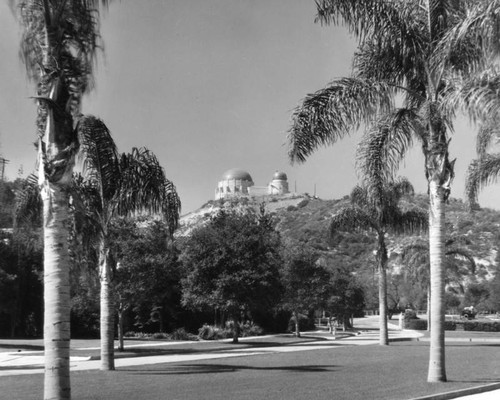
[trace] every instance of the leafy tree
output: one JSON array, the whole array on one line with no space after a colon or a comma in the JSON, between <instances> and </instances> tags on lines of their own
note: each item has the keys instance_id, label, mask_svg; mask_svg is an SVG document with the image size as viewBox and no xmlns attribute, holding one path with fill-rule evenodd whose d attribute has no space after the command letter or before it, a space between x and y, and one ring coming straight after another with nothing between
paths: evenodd
<instances>
[{"instance_id":1,"label":"leafy tree","mask_svg":"<svg viewBox=\"0 0 500 400\"><path fill-rule=\"evenodd\" d=\"M401 254L402 260L406 267L404 274L412 286L420 286L423 291L427 292L427 314L429 315L430 300L431 292L429 291L430 281L430 267L429 244L419 239L405 246ZM463 280L465 276L475 272L476 268L476 264L472 255L462 246L464 238L450 238L445 243L445 269L446 271L445 284L451 288L458 287L460 292L464 294ZM428 324L428 329L430 328L430 324Z\"/></svg>"},{"instance_id":2,"label":"leafy tree","mask_svg":"<svg viewBox=\"0 0 500 400\"><path fill-rule=\"evenodd\" d=\"M487 310L488 301L490 296L490 291L487 282L483 282L481 283L472 283L468 285L464 295L463 304L465 306L473 306L480 311Z\"/></svg>"},{"instance_id":3,"label":"leafy tree","mask_svg":"<svg viewBox=\"0 0 500 400\"><path fill-rule=\"evenodd\" d=\"M13 225L13 220L15 208L15 192L18 188L22 180L17 180L14 182L0 180L0 202L1 206L0 211L0 229L5 228L12 228L14 224Z\"/></svg>"},{"instance_id":4,"label":"leafy tree","mask_svg":"<svg viewBox=\"0 0 500 400\"><path fill-rule=\"evenodd\" d=\"M375 233L377 238L377 268L379 276L378 289L380 324L380 345L388 345L387 312L387 268L388 258L386 240L386 233L405 234L417 232L426 228L427 215L424 211L412 210L403 211L399 206L400 199L406 195L413 195L413 188L408 180L402 178L395 182L386 184L383 189L377 192L377 198L373 198L373 192L369 192L365 187L356 186L351 194L351 206L343 208L332 217L330 232L332 236L338 231L371 231Z\"/></svg>"},{"instance_id":5,"label":"leafy tree","mask_svg":"<svg viewBox=\"0 0 500 400\"><path fill-rule=\"evenodd\" d=\"M242 313L250 313L261 308L270 309L278 304L281 294L281 287L279 273L281 262L279 234L275 231L269 216L261 208L261 215L256 215L251 210L223 209L204 226L195 229L182 248L181 258L185 276L182 281L182 302L187 308L218 310L226 313L233 319L233 342L238 343L239 323Z\"/></svg>"},{"instance_id":6,"label":"leafy tree","mask_svg":"<svg viewBox=\"0 0 500 400\"><path fill-rule=\"evenodd\" d=\"M344 329L352 328L351 320L352 316L362 313L365 307L364 292L362 288L356 280L352 273L342 268L332 268L329 287L330 289L329 296L327 301L325 307L329 314L335 317L338 321L342 321Z\"/></svg>"},{"instance_id":7,"label":"leafy tree","mask_svg":"<svg viewBox=\"0 0 500 400\"><path fill-rule=\"evenodd\" d=\"M449 159L449 134L455 112L459 104L478 110L476 96L482 89L472 85L469 91L464 90L463 79L473 75L487 64L491 48L498 46L498 1L440 1L318 0L317 4L317 20L325 24L345 23L358 40L358 48L354 58L354 73L352 77L335 80L326 88L307 96L295 111L290 136L290 158L295 161L303 161L320 146L331 145L365 123L368 128L360 154L362 175L369 176L370 190L379 190L388 175L392 176L414 141L420 142L425 158L425 175L428 181L430 209L429 237L431 258L432 325L428 377L429 382L446 381L444 341L444 256L443 249L445 218L444 202L448 199L454 172L454 162ZM395 99L402 99L402 107L395 108Z\"/></svg>"},{"instance_id":8,"label":"leafy tree","mask_svg":"<svg viewBox=\"0 0 500 400\"><path fill-rule=\"evenodd\" d=\"M78 131L80 144L80 152L83 162L83 172L74 181L73 199L76 211L76 229L89 240L89 245L98 250L99 274L101 286L100 294L101 360L101 370L114 370L114 303L112 297L112 261L110 253L110 245L109 230L114 217L121 216L128 216L138 213L160 214L166 222L171 236L177 227L180 209L180 201L173 183L165 177L165 173L154 154L146 149L133 149L131 153L119 155L115 144L109 131L102 121L92 116L82 117Z\"/></svg>"},{"instance_id":9,"label":"leafy tree","mask_svg":"<svg viewBox=\"0 0 500 400\"><path fill-rule=\"evenodd\" d=\"M17 227L11 232L0 230L0 335L9 335L13 337L20 335L26 337L41 336L42 318L39 305L43 297L43 290L41 279L43 256L42 250L41 233L39 227L31 226L27 227Z\"/></svg>"},{"instance_id":10,"label":"leafy tree","mask_svg":"<svg viewBox=\"0 0 500 400\"><path fill-rule=\"evenodd\" d=\"M489 296L487 304L487 308L498 312L500 309L500 275L499 270L497 265L497 269L493 278L488 284L489 292Z\"/></svg>"},{"instance_id":11,"label":"leafy tree","mask_svg":"<svg viewBox=\"0 0 500 400\"><path fill-rule=\"evenodd\" d=\"M318 308L323 306L327 298L330 280L330 274L319 262L319 254L311 249L294 243L289 243L285 246L284 255L284 261L281 273L281 279L283 284L284 290L282 302L282 307L286 310L290 311L295 321L295 335L300 338L299 314L303 313L307 314L311 309Z\"/></svg>"},{"instance_id":12,"label":"leafy tree","mask_svg":"<svg viewBox=\"0 0 500 400\"><path fill-rule=\"evenodd\" d=\"M179 312L180 302L180 269L177 260L177 250L170 244L170 233L165 223L157 220L135 219L120 218L113 222L110 231L111 252L114 258L120 262L116 272L114 290L118 313L120 349L123 350L123 336L124 330L123 319L124 313L128 310L133 310L136 315L136 324L144 325L159 322L159 331L163 333L168 322L167 318L172 319ZM145 320L140 312L143 309L147 311Z\"/></svg>"},{"instance_id":13,"label":"leafy tree","mask_svg":"<svg viewBox=\"0 0 500 400\"><path fill-rule=\"evenodd\" d=\"M44 206L44 274L45 302L44 342L45 350L45 372L44 399L69 399L71 395L69 374L70 308L68 235L69 218L68 207L68 187L71 183L75 156L78 146L74 126L78 118L82 96L90 87L95 53L99 46L98 3L107 4L106 0L50 0L8 0L18 17L23 28L20 54L25 64L28 75L36 85L36 99L38 103L37 124L37 141L39 164L39 183Z\"/></svg>"}]
</instances>

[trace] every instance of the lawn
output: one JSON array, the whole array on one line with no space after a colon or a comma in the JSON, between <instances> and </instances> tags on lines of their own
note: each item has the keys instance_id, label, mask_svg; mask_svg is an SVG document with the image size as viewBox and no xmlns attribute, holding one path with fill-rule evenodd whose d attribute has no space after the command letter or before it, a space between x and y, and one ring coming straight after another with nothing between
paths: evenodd
<instances>
[{"instance_id":1,"label":"lawn","mask_svg":"<svg viewBox=\"0 0 500 400\"><path fill-rule=\"evenodd\" d=\"M449 382L429 385L426 381L429 345L426 341L395 342L387 347L375 345L348 347L332 345L332 349L291 353L270 354L202 361L129 367L112 372L89 371L72 373L72 383L73 399L83 400L172 399L312 399L355 399L392 400L412 399L427 395L488 384L500 381L500 364L498 357L500 342L449 342L446 351L447 370ZM41 398L43 375L0 377L0 399L32 400ZM217 343L212 350L249 347L248 344L235 345ZM185 344L177 349L189 350ZM264 344L257 341L252 346ZM270 345L269 339L261 339ZM462 335L469 332L458 332Z\"/></svg>"}]
</instances>

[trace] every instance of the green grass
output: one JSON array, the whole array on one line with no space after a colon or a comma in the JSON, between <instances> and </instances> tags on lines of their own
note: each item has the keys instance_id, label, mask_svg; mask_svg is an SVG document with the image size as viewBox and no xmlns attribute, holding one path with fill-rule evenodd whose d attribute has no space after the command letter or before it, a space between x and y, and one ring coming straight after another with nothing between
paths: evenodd
<instances>
[{"instance_id":1,"label":"green grass","mask_svg":"<svg viewBox=\"0 0 500 400\"><path fill-rule=\"evenodd\" d=\"M429 346L427 341L394 343L386 347L375 345L351 347L335 347L331 349L279 354L272 354L211 360L129 367L112 372L88 371L72 373L72 385L73 399L83 400L172 399L312 399L343 399L402 400L489 384L500 380L499 343L451 342L446 345L447 383L430 384L426 382ZM43 375L28 375L11 377L0 377L0 399L28 400L41 398ZM274 344L282 339L261 338L250 343L236 346L226 343L210 343L207 352ZM175 351L196 351L201 347L179 344ZM289 337L285 339L293 342L297 340Z\"/></svg>"}]
</instances>

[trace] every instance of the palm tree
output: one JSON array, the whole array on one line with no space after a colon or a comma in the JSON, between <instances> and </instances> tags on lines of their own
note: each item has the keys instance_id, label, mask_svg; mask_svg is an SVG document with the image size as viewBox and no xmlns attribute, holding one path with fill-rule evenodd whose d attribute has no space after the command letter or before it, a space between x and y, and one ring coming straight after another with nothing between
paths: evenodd
<instances>
[{"instance_id":1,"label":"palm tree","mask_svg":"<svg viewBox=\"0 0 500 400\"><path fill-rule=\"evenodd\" d=\"M88 0L9 0L12 9L19 17L23 30L21 53L28 75L36 85L36 99L38 103L37 128L37 139L39 172L38 176L44 211L44 277L45 319L44 326L45 372L44 399L67 399L71 398L69 371L70 317L68 234L69 219L68 208L68 188L71 183L75 156L79 147L74 128L75 119L79 113L82 95L90 89L94 59L99 43L98 7L101 2L104 6L108 1Z\"/></svg>"},{"instance_id":2,"label":"palm tree","mask_svg":"<svg viewBox=\"0 0 500 400\"><path fill-rule=\"evenodd\" d=\"M406 278L421 285L422 289L427 292L427 314L429 317L430 297L430 293L429 289L430 283L430 271L429 244L419 239L403 247L401 258L406 267L405 272ZM464 294L463 281L463 276L467 274L475 272L476 266L474 258L467 250L459 245L466 240L463 238L450 238L445 243L445 268L446 272L445 285L457 285ZM468 269L463 269L463 262L467 263ZM427 329L430 330L430 322Z\"/></svg>"},{"instance_id":3,"label":"palm tree","mask_svg":"<svg viewBox=\"0 0 500 400\"><path fill-rule=\"evenodd\" d=\"M479 192L486 186L497 181L500 174L500 153L494 153L488 152L495 144L498 145L500 138L500 96L498 96L498 91L495 90L494 100L496 104L497 108L493 117L489 118L481 127L478 133L476 150L478 158L472 161L468 168L466 178L466 195L470 206L474 208L477 204ZM500 73L496 76L500 79Z\"/></svg>"},{"instance_id":4,"label":"palm tree","mask_svg":"<svg viewBox=\"0 0 500 400\"><path fill-rule=\"evenodd\" d=\"M414 191L410 182L403 177L394 182L387 183L377 199L370 198L370 193L366 188L358 186L354 188L351 194L351 206L342 208L332 219L330 227L330 234L334 235L339 230L349 231L358 230L375 232L377 239L377 266L379 277L378 283L379 295L380 335L379 345L388 345L387 310L387 279L386 274L388 258L388 253L386 243L386 233L404 234L413 233L425 229L427 225L427 213L416 210L403 211L399 206L400 201L404 195L413 195Z\"/></svg>"},{"instance_id":5,"label":"palm tree","mask_svg":"<svg viewBox=\"0 0 500 400\"><path fill-rule=\"evenodd\" d=\"M101 370L114 370L114 302L112 296L112 262L109 243L109 228L114 217L127 216L144 212L161 215L166 221L171 235L177 227L181 204L173 183L166 178L164 171L154 154L146 149L133 149L131 153L119 155L109 131L102 121L91 116L81 118L78 130L80 145L80 154L83 162L82 173L75 181L76 185L73 197L76 207L78 220L90 238L95 238L95 248L98 249L99 271L101 286L100 294L101 360Z\"/></svg>"},{"instance_id":6,"label":"palm tree","mask_svg":"<svg viewBox=\"0 0 500 400\"><path fill-rule=\"evenodd\" d=\"M429 382L446 381L444 341L444 205L449 195L454 174L454 162L449 159L449 134L457 102L449 100L449 94L457 90L456 79L466 77L485 65L490 50L499 43L497 29L499 0L487 1L460 1L452 2L440 0L387 1L371 0L317 0L317 20L324 24L343 22L358 39L358 49L354 57L353 76L333 81L328 87L307 96L294 112L289 137L291 160L302 162L319 147L333 144L364 124L368 126L361 166L362 175L368 174L368 190L380 191L385 178L392 175L414 141L420 142L425 158L425 175L428 181L430 207L429 220L429 237L431 264L431 288L432 296L431 313L432 325L428 377ZM396 100L403 105L396 109Z\"/></svg>"}]
</instances>

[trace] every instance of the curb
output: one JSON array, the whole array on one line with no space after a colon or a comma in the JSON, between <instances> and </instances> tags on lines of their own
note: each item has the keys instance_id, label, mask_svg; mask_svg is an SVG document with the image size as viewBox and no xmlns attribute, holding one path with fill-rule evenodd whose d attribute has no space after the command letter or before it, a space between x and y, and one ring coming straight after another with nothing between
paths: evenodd
<instances>
[{"instance_id":1,"label":"curb","mask_svg":"<svg viewBox=\"0 0 500 400\"><path fill-rule=\"evenodd\" d=\"M439 394L431 395L410 399L411 400L443 400L454 399L466 396L483 393L495 390L500 389L500 382L496 383L475 387L463 389L458 390Z\"/></svg>"}]
</instances>

